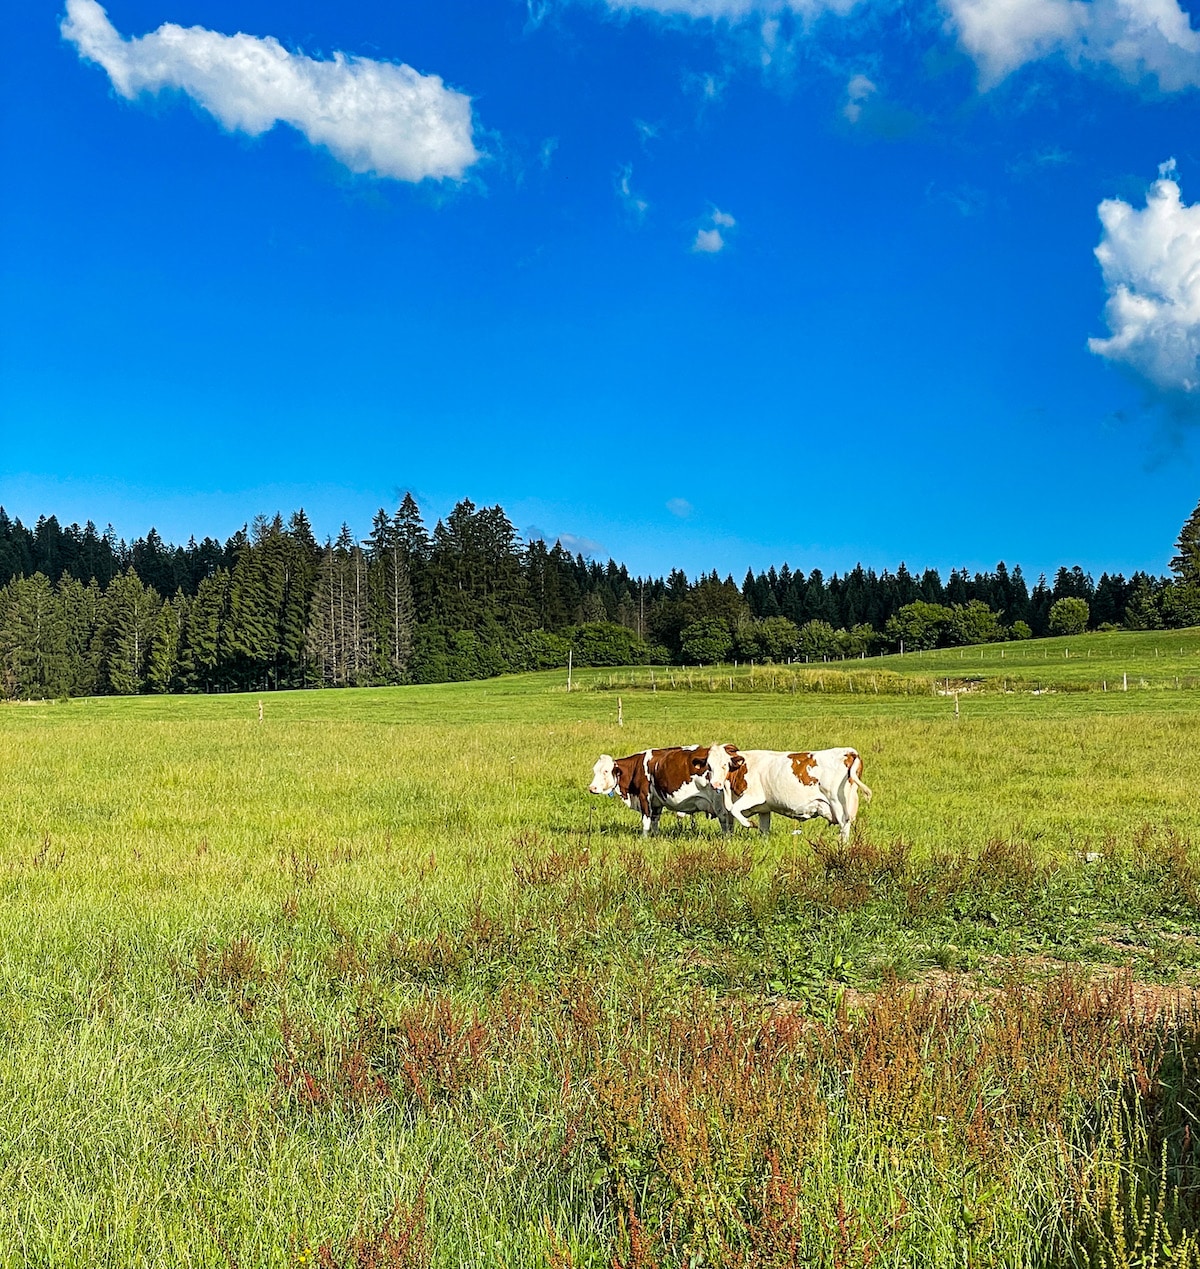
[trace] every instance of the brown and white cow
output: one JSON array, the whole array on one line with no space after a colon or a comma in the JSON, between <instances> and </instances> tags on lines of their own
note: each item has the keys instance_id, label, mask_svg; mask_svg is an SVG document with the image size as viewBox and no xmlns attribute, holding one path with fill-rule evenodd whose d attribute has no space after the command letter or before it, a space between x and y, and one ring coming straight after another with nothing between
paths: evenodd
<instances>
[{"instance_id":1,"label":"brown and white cow","mask_svg":"<svg viewBox=\"0 0 1200 1269\"><path fill-rule=\"evenodd\" d=\"M712 787L708 777L709 748L689 746L654 749L619 758L604 754L596 762L588 792L601 795L618 795L627 806L641 813L644 836L656 832L663 809L683 815L692 815L701 812L718 819L724 833L732 832L732 819L723 794Z\"/></svg>"},{"instance_id":2,"label":"brown and white cow","mask_svg":"<svg viewBox=\"0 0 1200 1269\"><path fill-rule=\"evenodd\" d=\"M839 828L840 841L847 842L858 811L860 790L869 801L873 792L861 781L863 767L860 755L852 748L789 752L762 750L739 751L734 745L711 746L708 773L713 788L722 792L730 814L741 825L752 828L748 816L757 814L759 832L769 833L771 814L776 812L801 821L820 816Z\"/></svg>"}]
</instances>

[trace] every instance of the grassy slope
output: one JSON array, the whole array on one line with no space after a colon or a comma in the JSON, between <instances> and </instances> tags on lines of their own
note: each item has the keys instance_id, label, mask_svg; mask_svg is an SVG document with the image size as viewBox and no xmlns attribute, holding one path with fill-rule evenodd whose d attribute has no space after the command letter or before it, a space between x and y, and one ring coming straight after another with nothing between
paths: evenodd
<instances>
[{"instance_id":1,"label":"grassy slope","mask_svg":"<svg viewBox=\"0 0 1200 1269\"><path fill-rule=\"evenodd\" d=\"M820 1011L839 979L864 988L940 966L994 979L1004 958L1033 954L1134 965L1140 975L1166 981L1193 969L1190 853L1177 842L1200 835L1192 791L1198 720L1187 693L970 697L957 721L945 699L639 693L624 699L624 728L609 693L564 693L559 675L531 675L481 684L263 697L233 697L81 701L0 708L0 1042L0 1105L9 1140L0 1158L0 1247L3 1263L297 1264L305 1248L381 1217L425 1175L438 1263L537 1263L552 1244L547 1219L582 1263L608 1264L621 1236L622 1189L637 1175L649 1211L658 1164L597 1164L596 1147L569 1146L569 1114L591 1124L598 1110L564 1095L560 992L573 1001L585 987L600 1000L594 1043L618 1056L629 1011L648 1020L636 1047L664 1043L669 1012L698 990L700 1013L724 999L792 998ZM643 853L628 810L584 792L596 753L717 739L770 747L856 744L877 797L861 820L868 854L824 868L779 825L767 844L747 834L725 858L709 826L675 827ZM328 1039L374 1010L389 1019L437 994L468 1008L494 1009L504 988L524 993L522 1040L462 1102L303 1108L287 1085L282 1019L291 1015ZM854 1152L879 1148L868 1123L845 1121L810 1174L814 1204L848 1185L857 1208L883 1220L899 1186L922 1214L890 1248L891 1262L958 1263L953 1190L986 1174L948 1158L934 1169L921 1131L895 1160L896 1175L855 1180ZM1036 1240L1029 1215L1045 1163L1034 1153L993 1201L994 1242L1014 1264ZM309 1063L334 1081L340 1058L323 1048ZM445 956L412 942L444 936Z\"/></svg>"},{"instance_id":2,"label":"grassy slope","mask_svg":"<svg viewBox=\"0 0 1200 1269\"><path fill-rule=\"evenodd\" d=\"M577 676L581 684L591 687L649 686L653 680L663 689L728 690L730 677L738 691L748 690L753 677L755 691L787 690L791 675L797 676L802 691L805 683L824 675L826 691L885 692L898 690L891 680L897 676L908 683L908 691L934 691L948 681L948 687L1022 691L1043 690L1109 691L1159 689L1194 689L1200 686L1200 628L1172 631L1092 633L1087 635L883 656L790 667L725 666L685 669L583 670Z\"/></svg>"}]
</instances>

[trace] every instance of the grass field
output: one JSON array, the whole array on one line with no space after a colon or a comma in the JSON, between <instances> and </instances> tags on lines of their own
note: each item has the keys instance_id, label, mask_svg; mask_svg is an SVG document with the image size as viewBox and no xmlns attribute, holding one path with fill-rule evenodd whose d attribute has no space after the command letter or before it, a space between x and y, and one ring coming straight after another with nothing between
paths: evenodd
<instances>
[{"instance_id":1,"label":"grass field","mask_svg":"<svg viewBox=\"0 0 1200 1269\"><path fill-rule=\"evenodd\" d=\"M984 690L962 693L959 716L933 680L966 681L957 656L865 663L922 686L911 694L827 689L578 690L567 695L561 674L475 684L263 696L110 699L0 707L0 1263L5 1265L793 1266L1196 1264L1200 1028L1190 988L1200 983L1197 635L1092 636L1058 667L1064 685L1081 663L1140 666L1129 691ZM876 795L843 851L818 823L722 841L712 824L675 823L644 844L634 815L585 791L593 760L651 745L716 740L769 748L855 744ZM646 671L584 671L580 689L618 688Z\"/></svg>"},{"instance_id":2,"label":"grass field","mask_svg":"<svg viewBox=\"0 0 1200 1269\"><path fill-rule=\"evenodd\" d=\"M1200 627L1181 631L1115 632L815 663L775 666L666 667L581 671L577 676L581 686L605 690L620 688L721 692L814 692L898 695L981 692L1028 692L1184 690L1200 689Z\"/></svg>"}]
</instances>

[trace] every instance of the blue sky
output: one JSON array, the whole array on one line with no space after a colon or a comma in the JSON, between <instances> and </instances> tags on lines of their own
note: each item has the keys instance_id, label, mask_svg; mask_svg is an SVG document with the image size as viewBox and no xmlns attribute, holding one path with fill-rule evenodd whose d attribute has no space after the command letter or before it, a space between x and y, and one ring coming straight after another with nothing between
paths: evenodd
<instances>
[{"instance_id":1,"label":"blue sky","mask_svg":"<svg viewBox=\"0 0 1200 1269\"><path fill-rule=\"evenodd\" d=\"M520 532L545 532L645 571L799 567L994 566L1164 571L1179 526L1200 497L1200 15L1170 0L657 0L640 7L611 0L442 0L435 5L259 0L73 0L7 6L0 21L11 55L1 89L3 182L0 264L0 503L20 518L111 521L122 536L227 536L255 514L305 507L321 537L346 520L364 536L374 510L412 489L431 523L461 498L504 505Z\"/></svg>"}]
</instances>

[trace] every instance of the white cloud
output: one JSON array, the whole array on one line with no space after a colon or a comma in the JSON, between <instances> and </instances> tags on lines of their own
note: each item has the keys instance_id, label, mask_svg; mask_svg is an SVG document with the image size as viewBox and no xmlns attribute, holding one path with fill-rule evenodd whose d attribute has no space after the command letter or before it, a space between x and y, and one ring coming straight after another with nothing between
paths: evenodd
<instances>
[{"instance_id":1,"label":"white cloud","mask_svg":"<svg viewBox=\"0 0 1200 1269\"><path fill-rule=\"evenodd\" d=\"M847 84L846 95L846 102L842 113L847 120L852 123L857 123L862 113L863 106L878 90L874 82L865 75L859 73L852 76Z\"/></svg>"},{"instance_id":2,"label":"white cloud","mask_svg":"<svg viewBox=\"0 0 1200 1269\"><path fill-rule=\"evenodd\" d=\"M648 202L633 191L631 183L632 171L632 165L625 165L618 174L617 188L618 194L628 213L639 222L644 218L649 206Z\"/></svg>"},{"instance_id":3,"label":"white cloud","mask_svg":"<svg viewBox=\"0 0 1200 1269\"><path fill-rule=\"evenodd\" d=\"M736 226L736 218L714 206L706 218L708 224L699 228L692 244L692 251L705 254L714 254L723 250L727 243L721 229L731 229Z\"/></svg>"},{"instance_id":4,"label":"white cloud","mask_svg":"<svg viewBox=\"0 0 1200 1269\"><path fill-rule=\"evenodd\" d=\"M200 27L185 28L169 23L140 38L123 39L97 0L68 0L61 34L78 48L80 56L102 66L123 98L174 87L188 94L227 129L258 136L281 121L299 130L312 144L324 146L351 171L415 182L427 178L460 178L480 156L473 142L470 97L445 87L438 75L423 75L408 66L337 54L330 60L316 60L286 50L275 38L223 34Z\"/></svg>"},{"instance_id":5,"label":"white cloud","mask_svg":"<svg viewBox=\"0 0 1200 1269\"><path fill-rule=\"evenodd\" d=\"M665 504L668 511L673 515L679 518L684 519L689 518L693 511L692 503L681 497L676 497L671 499Z\"/></svg>"},{"instance_id":6,"label":"white cloud","mask_svg":"<svg viewBox=\"0 0 1200 1269\"><path fill-rule=\"evenodd\" d=\"M1153 77L1165 92L1200 85L1200 31L1192 30L1188 15L1175 0L942 0L963 47L979 64L982 87L991 87L1025 63L1061 53L1072 63L1108 64L1132 81Z\"/></svg>"},{"instance_id":7,"label":"white cloud","mask_svg":"<svg viewBox=\"0 0 1200 1269\"><path fill-rule=\"evenodd\" d=\"M1159 169L1166 174L1150 186L1144 210L1117 199L1104 200L1097 208L1104 232L1095 251L1109 295L1104 314L1112 336L1088 340L1091 352L1124 364L1162 390L1192 392L1200 391L1200 204L1184 205L1171 161Z\"/></svg>"}]
</instances>

